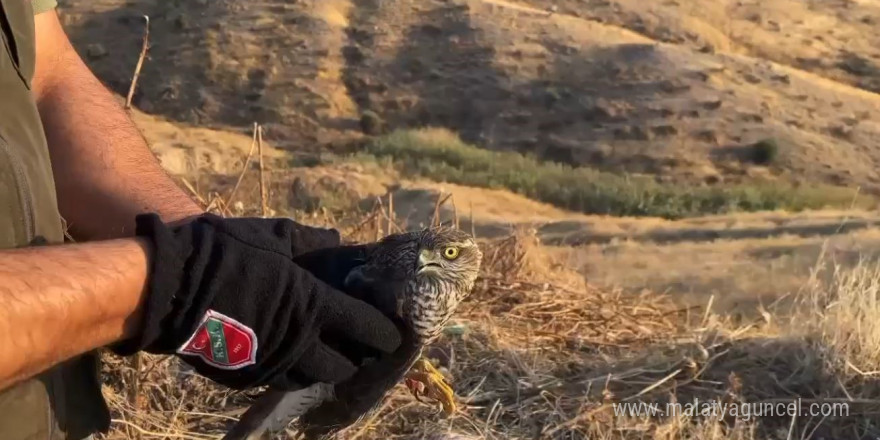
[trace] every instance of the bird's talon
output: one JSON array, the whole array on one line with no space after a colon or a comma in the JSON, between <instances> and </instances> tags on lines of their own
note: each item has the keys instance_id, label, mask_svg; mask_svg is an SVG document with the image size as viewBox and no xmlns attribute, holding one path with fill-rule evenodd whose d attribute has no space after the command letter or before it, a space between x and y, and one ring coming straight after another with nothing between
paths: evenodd
<instances>
[{"instance_id":1,"label":"bird's talon","mask_svg":"<svg viewBox=\"0 0 880 440\"><path fill-rule=\"evenodd\" d=\"M447 415L454 413L456 409L454 398L454 392L446 378L431 363L424 359L419 359L408 374L406 380L406 384L410 391L419 402L425 402L421 399L421 395L441 404L443 412Z\"/></svg>"},{"instance_id":2,"label":"bird's talon","mask_svg":"<svg viewBox=\"0 0 880 440\"><path fill-rule=\"evenodd\" d=\"M423 399L422 394L418 393L414 393L414 396L418 402L427 404L432 402L430 402L428 401Z\"/></svg>"}]
</instances>

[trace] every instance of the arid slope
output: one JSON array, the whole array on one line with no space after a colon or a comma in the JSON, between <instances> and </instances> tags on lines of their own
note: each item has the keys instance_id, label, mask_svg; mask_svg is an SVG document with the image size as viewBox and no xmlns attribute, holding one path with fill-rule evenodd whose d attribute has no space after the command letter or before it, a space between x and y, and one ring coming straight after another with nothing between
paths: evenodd
<instances>
[{"instance_id":1,"label":"arid slope","mask_svg":"<svg viewBox=\"0 0 880 440\"><path fill-rule=\"evenodd\" d=\"M754 3L675 1L662 2L616 1L509 2L500 0L282 1L244 2L240 0L193 1L103 0L84 2L62 1L63 21L86 60L113 89L125 92L140 44L144 13L152 18L152 45L135 102L142 110L201 125L247 130L254 120L266 124L268 137L282 148L313 152L358 138L360 113L372 109L391 127L434 125L449 127L483 148L521 151L551 160L656 176L660 179L712 184L760 178L827 182L877 192L880 161L880 97L875 93L877 37L870 24L877 18L877 8L868 2L801 2L770 0ZM763 139L776 139L781 153L771 164L756 164L750 144Z\"/></svg>"}]
</instances>

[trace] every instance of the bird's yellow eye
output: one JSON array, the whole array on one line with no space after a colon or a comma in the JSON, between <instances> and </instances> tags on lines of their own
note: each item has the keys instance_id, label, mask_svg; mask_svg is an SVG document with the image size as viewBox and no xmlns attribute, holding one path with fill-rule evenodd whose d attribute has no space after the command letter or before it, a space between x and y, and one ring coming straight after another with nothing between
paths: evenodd
<instances>
[{"instance_id":1,"label":"bird's yellow eye","mask_svg":"<svg viewBox=\"0 0 880 440\"><path fill-rule=\"evenodd\" d=\"M443 257L449 260L453 260L458 257L459 253L459 249L456 247L448 247L443 250Z\"/></svg>"}]
</instances>

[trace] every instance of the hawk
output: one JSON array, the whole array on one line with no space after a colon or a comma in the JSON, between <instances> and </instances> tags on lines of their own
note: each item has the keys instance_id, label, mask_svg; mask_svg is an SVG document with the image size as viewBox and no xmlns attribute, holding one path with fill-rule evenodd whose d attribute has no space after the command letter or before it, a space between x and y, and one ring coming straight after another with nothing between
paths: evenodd
<instances>
[{"instance_id":1,"label":"hawk","mask_svg":"<svg viewBox=\"0 0 880 440\"><path fill-rule=\"evenodd\" d=\"M383 355L362 366L352 378L335 385L320 383L292 392L269 390L259 397L227 434L224 440L256 440L284 429L296 418L296 429L308 439L324 438L354 423L375 408L392 388L403 379L415 396L425 395L441 402L446 413L454 411L451 389L427 360L421 358L423 348L437 337L460 303L471 291L479 272L482 255L475 241L469 234L454 228L441 227L388 236L376 243L362 246L361 263L348 273L344 281L345 290L356 296L372 292L376 294L391 292L391 296L380 297L377 306L396 320L403 336L400 348L393 354Z\"/></svg>"}]
</instances>

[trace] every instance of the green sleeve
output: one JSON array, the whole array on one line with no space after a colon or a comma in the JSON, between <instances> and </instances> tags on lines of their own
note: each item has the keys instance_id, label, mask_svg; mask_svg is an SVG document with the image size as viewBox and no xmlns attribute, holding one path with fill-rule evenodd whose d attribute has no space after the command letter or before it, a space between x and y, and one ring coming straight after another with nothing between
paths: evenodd
<instances>
[{"instance_id":1,"label":"green sleeve","mask_svg":"<svg viewBox=\"0 0 880 440\"><path fill-rule=\"evenodd\" d=\"M32 0L32 4L35 15L40 13L45 12L54 8L57 6L57 0Z\"/></svg>"}]
</instances>

